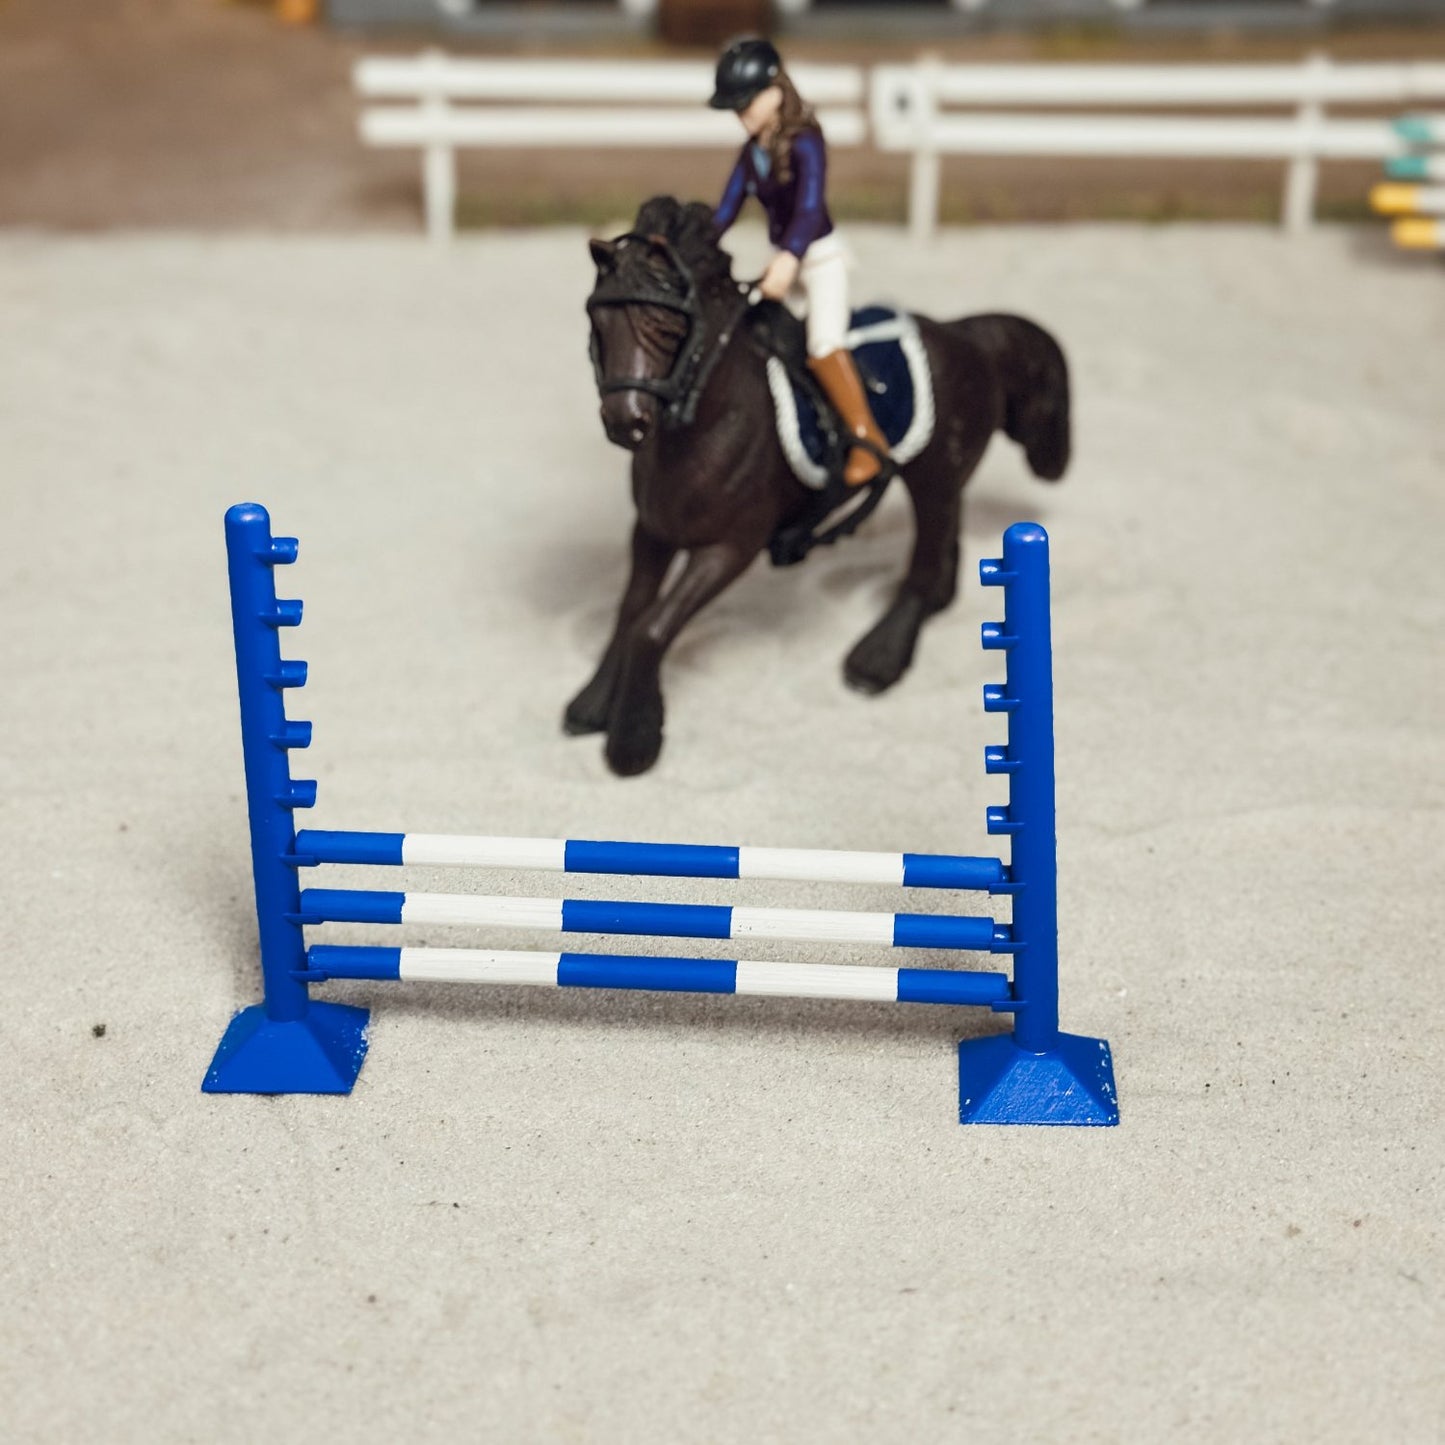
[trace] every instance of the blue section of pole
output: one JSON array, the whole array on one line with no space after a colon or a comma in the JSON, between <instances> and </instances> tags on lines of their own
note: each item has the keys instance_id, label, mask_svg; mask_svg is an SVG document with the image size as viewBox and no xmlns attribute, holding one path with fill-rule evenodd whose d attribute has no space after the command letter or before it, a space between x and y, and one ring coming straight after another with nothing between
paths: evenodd
<instances>
[{"instance_id":1,"label":"blue section of pole","mask_svg":"<svg viewBox=\"0 0 1445 1445\"><path fill-rule=\"evenodd\" d=\"M985 753L987 770L1006 773L1009 780L1009 806L988 809L988 832L1011 838L1009 876L1013 901L1013 995L1016 1003L1014 1041L1021 1050L1042 1054L1058 1045L1058 1006L1057 888L1052 665L1048 536L1041 526L1020 522L1005 532L1002 559L979 564L982 583L1005 589L1004 622L983 624L982 646L1006 652L1006 685L985 689L985 710L1004 712L1008 720L1008 745L1005 757L992 747Z\"/></svg>"},{"instance_id":2,"label":"blue section of pole","mask_svg":"<svg viewBox=\"0 0 1445 1445\"><path fill-rule=\"evenodd\" d=\"M1004 974L899 968L897 982L897 1001L903 1003L922 1003L967 1006L1005 1005L1009 997L1009 981Z\"/></svg>"},{"instance_id":3,"label":"blue section of pole","mask_svg":"<svg viewBox=\"0 0 1445 1445\"><path fill-rule=\"evenodd\" d=\"M928 948L994 952L1006 952L1012 944L1007 928L1001 928L990 918L899 913L894 915L893 945L897 947Z\"/></svg>"},{"instance_id":4,"label":"blue section of pole","mask_svg":"<svg viewBox=\"0 0 1445 1445\"><path fill-rule=\"evenodd\" d=\"M697 993L731 994L735 992L737 964L735 960L703 960L682 958L564 953L559 956L557 983L559 987L644 990Z\"/></svg>"},{"instance_id":5,"label":"blue section of pole","mask_svg":"<svg viewBox=\"0 0 1445 1445\"><path fill-rule=\"evenodd\" d=\"M1004 870L1000 859L988 857L973 857L904 853L903 887L997 892L1004 881Z\"/></svg>"},{"instance_id":6,"label":"blue section of pole","mask_svg":"<svg viewBox=\"0 0 1445 1445\"><path fill-rule=\"evenodd\" d=\"M301 922L307 926L325 922L352 922L395 925L402 923L402 911L406 895L400 892L319 889L309 888L301 891L299 905Z\"/></svg>"},{"instance_id":7,"label":"blue section of pole","mask_svg":"<svg viewBox=\"0 0 1445 1445\"><path fill-rule=\"evenodd\" d=\"M732 908L727 906L593 900L563 900L561 931L569 932L729 939L732 935Z\"/></svg>"},{"instance_id":8,"label":"blue section of pole","mask_svg":"<svg viewBox=\"0 0 1445 1445\"><path fill-rule=\"evenodd\" d=\"M636 874L698 878L736 879L739 875L739 851L736 847L576 840L568 840L565 846L565 871L572 873L613 874Z\"/></svg>"},{"instance_id":9,"label":"blue section of pole","mask_svg":"<svg viewBox=\"0 0 1445 1445\"><path fill-rule=\"evenodd\" d=\"M401 948L396 947L323 945L313 945L307 954L308 966L313 972L323 976L319 981L332 978L347 979L397 981L400 977Z\"/></svg>"},{"instance_id":10,"label":"blue section of pole","mask_svg":"<svg viewBox=\"0 0 1445 1445\"><path fill-rule=\"evenodd\" d=\"M314 866L322 863L401 866L403 862L403 834L324 830L301 830L296 837L296 863L300 866Z\"/></svg>"},{"instance_id":11,"label":"blue section of pole","mask_svg":"<svg viewBox=\"0 0 1445 1445\"><path fill-rule=\"evenodd\" d=\"M291 779L288 751L310 744L310 724L286 719L283 690L304 684L305 664L280 660L279 630L300 623L301 602L276 599L273 568L294 562L298 550L294 538L272 538L268 513L259 504L242 503L227 510L225 525L249 822L267 1018L280 1023L304 1018L308 1009L307 987L292 975L306 967L296 871L289 863L295 839L293 810L314 804L316 783Z\"/></svg>"}]
</instances>

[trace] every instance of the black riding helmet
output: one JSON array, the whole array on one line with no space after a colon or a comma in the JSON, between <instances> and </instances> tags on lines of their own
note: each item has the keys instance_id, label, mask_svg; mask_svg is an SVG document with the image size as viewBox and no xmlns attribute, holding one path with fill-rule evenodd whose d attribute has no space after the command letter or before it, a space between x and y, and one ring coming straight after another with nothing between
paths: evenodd
<instances>
[{"instance_id":1,"label":"black riding helmet","mask_svg":"<svg viewBox=\"0 0 1445 1445\"><path fill-rule=\"evenodd\" d=\"M715 91L709 102L712 108L741 111L760 93L775 83L783 68L780 54L770 42L758 37L747 37L733 42L723 53L717 65Z\"/></svg>"}]
</instances>

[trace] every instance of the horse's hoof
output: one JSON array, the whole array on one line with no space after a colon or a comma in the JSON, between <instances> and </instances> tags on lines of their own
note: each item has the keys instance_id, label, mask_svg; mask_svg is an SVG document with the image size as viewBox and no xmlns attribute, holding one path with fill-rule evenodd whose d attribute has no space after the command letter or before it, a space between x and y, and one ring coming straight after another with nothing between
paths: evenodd
<instances>
[{"instance_id":1,"label":"horse's hoof","mask_svg":"<svg viewBox=\"0 0 1445 1445\"><path fill-rule=\"evenodd\" d=\"M894 685L901 677L907 666L882 668L859 664L851 653L844 666L844 680L850 688L865 695L878 695Z\"/></svg>"},{"instance_id":2,"label":"horse's hoof","mask_svg":"<svg viewBox=\"0 0 1445 1445\"><path fill-rule=\"evenodd\" d=\"M605 698L588 696L590 689L585 689L568 704L563 716L563 731L570 736L592 735L605 730L607 726L607 710Z\"/></svg>"},{"instance_id":3,"label":"horse's hoof","mask_svg":"<svg viewBox=\"0 0 1445 1445\"><path fill-rule=\"evenodd\" d=\"M563 730L568 736L581 736L592 735L605 730L606 724L605 717L596 717L569 709L564 713Z\"/></svg>"},{"instance_id":4,"label":"horse's hoof","mask_svg":"<svg viewBox=\"0 0 1445 1445\"><path fill-rule=\"evenodd\" d=\"M913 607L901 612L897 610L885 616L849 653L844 664L844 680L854 690L870 695L881 693L897 683L912 662L921 618L913 616Z\"/></svg>"},{"instance_id":5,"label":"horse's hoof","mask_svg":"<svg viewBox=\"0 0 1445 1445\"><path fill-rule=\"evenodd\" d=\"M640 775L653 767L661 752L663 738L661 728L635 727L627 731L610 731L605 749L606 762L615 775L626 777Z\"/></svg>"}]
</instances>

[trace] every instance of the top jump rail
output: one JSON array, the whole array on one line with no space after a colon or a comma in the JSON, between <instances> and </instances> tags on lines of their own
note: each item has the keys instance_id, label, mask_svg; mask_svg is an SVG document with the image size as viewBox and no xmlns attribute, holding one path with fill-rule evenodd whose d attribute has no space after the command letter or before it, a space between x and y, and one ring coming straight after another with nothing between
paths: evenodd
<instances>
[{"instance_id":1,"label":"top jump rail","mask_svg":"<svg viewBox=\"0 0 1445 1445\"><path fill-rule=\"evenodd\" d=\"M929 854L768 848L659 843L315 830L299 831L292 860L299 867L333 864L396 866L460 866L525 871L719 879L802 881L1004 893L1013 892L1007 870L998 858Z\"/></svg>"}]
</instances>

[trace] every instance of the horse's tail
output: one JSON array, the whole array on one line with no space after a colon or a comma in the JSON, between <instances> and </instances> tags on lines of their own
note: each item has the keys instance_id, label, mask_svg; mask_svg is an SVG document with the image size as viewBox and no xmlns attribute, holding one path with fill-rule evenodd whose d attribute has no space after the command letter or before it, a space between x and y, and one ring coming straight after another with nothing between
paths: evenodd
<instances>
[{"instance_id":1,"label":"horse's tail","mask_svg":"<svg viewBox=\"0 0 1445 1445\"><path fill-rule=\"evenodd\" d=\"M1045 329L1020 316L1005 314L972 316L957 324L992 360L999 383L1003 406L1002 426L1007 435L1023 448L1032 472L1042 480L1055 481L1065 474L1071 455L1070 387L1067 363L1059 344Z\"/></svg>"}]
</instances>

